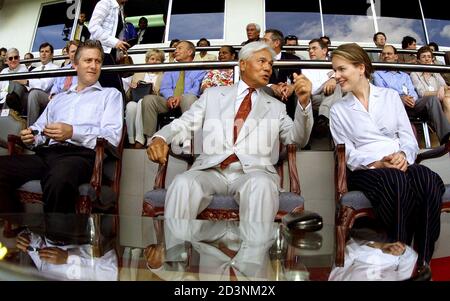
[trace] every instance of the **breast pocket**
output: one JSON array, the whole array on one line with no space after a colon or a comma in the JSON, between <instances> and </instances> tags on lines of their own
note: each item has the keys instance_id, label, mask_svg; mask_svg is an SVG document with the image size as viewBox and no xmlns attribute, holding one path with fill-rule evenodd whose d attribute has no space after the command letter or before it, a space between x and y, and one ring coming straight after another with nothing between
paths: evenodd
<instances>
[{"instance_id":1,"label":"breast pocket","mask_svg":"<svg viewBox=\"0 0 450 301\"><path fill-rule=\"evenodd\" d=\"M77 112L75 119L76 123L80 125L92 125L99 124L102 118L102 112L100 108L100 106L93 104L83 104L81 109L80 110L76 110Z\"/></svg>"}]
</instances>

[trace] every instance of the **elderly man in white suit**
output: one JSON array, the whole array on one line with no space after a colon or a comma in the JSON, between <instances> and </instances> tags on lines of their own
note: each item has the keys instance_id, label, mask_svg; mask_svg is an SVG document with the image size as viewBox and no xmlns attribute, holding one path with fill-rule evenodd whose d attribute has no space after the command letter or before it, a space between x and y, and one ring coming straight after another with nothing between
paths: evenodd
<instances>
[{"instance_id":1,"label":"elderly man in white suit","mask_svg":"<svg viewBox=\"0 0 450 301\"><path fill-rule=\"evenodd\" d=\"M262 42L252 42L243 47L239 54L239 64L241 72L241 81L230 87L216 87L205 90L204 94L179 118L160 130L153 136L147 151L150 160L162 164L166 163L168 144L178 144L191 138L191 133L202 130L203 150L190 170L176 176L167 191L164 216L170 218L193 219L209 205L214 194L232 194L240 207L240 219L246 221L273 221L279 206L279 178L273 166L278 159L279 143L287 144L296 143L301 147L307 144L312 129L313 119L310 101L311 91L311 82L302 75L294 75L295 89L298 100L294 122L289 118L283 103L265 93L263 88L267 85L272 72L272 66L275 55L272 49ZM247 103L251 97L251 107L249 115L240 119L242 112L241 104Z\"/></svg>"}]
</instances>

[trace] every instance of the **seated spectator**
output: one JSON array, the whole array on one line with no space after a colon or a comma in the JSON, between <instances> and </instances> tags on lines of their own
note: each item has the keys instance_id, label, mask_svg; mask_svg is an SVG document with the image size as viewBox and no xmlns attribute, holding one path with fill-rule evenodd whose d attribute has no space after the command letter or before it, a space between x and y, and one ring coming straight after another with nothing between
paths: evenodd
<instances>
[{"instance_id":1,"label":"seated spectator","mask_svg":"<svg viewBox=\"0 0 450 301\"><path fill-rule=\"evenodd\" d=\"M165 218L193 219L210 204L213 194L233 195L239 203L239 211L240 221L273 222L279 206L279 178L273 165L278 159L279 143L285 144L296 143L302 147L307 143L312 126L312 112L310 102L311 84L305 76L294 74L295 92L298 97L294 122L287 116L285 106L264 91L272 71L272 65L275 54L268 44L260 42L252 42L241 48L239 55L239 61L241 80L231 87L216 87L206 90L198 101L183 115L158 131L150 141L147 151L149 159L160 164L167 164L168 144L176 145L191 138L193 133L201 129L203 150L190 169L175 178L167 190L164 213Z\"/></svg>"},{"instance_id":2,"label":"seated spectator","mask_svg":"<svg viewBox=\"0 0 450 301\"><path fill-rule=\"evenodd\" d=\"M269 86L274 96L281 101L286 103L287 114L292 118L294 118L297 102L294 91L293 78L292 79L294 73L300 74L301 72L300 67L290 67L286 68L274 67L272 74L269 80ZM300 58L294 55L281 51L284 41L284 37L282 32L276 29L266 29L263 39L265 43L269 45L276 53L275 61L282 61L289 60L300 61Z\"/></svg>"},{"instance_id":3,"label":"seated spectator","mask_svg":"<svg viewBox=\"0 0 450 301\"><path fill-rule=\"evenodd\" d=\"M82 12L80 12L78 20L76 25L74 37L73 39L78 41L83 42L89 39L91 34L90 33L88 28L85 24L86 20L86 13Z\"/></svg>"},{"instance_id":4,"label":"seated spectator","mask_svg":"<svg viewBox=\"0 0 450 301\"><path fill-rule=\"evenodd\" d=\"M36 79L28 79L29 94L25 104L22 108L22 114L27 116L27 122L28 126L32 125L36 121L40 114L45 108L50 100L49 95L54 82L56 78L40 78ZM60 69L61 68L52 62L54 50L52 45L48 43L44 43L40 45L39 50L41 65L34 69L32 72L39 71Z\"/></svg>"},{"instance_id":5,"label":"seated spectator","mask_svg":"<svg viewBox=\"0 0 450 301\"><path fill-rule=\"evenodd\" d=\"M148 27L148 19L145 17L141 17L139 20L138 25L139 29L137 33L137 44L146 44L151 42L151 38L150 33L151 33Z\"/></svg>"},{"instance_id":6,"label":"seated spectator","mask_svg":"<svg viewBox=\"0 0 450 301\"><path fill-rule=\"evenodd\" d=\"M433 42L430 42L427 46L431 49L433 53L437 51L439 51L439 47L437 43ZM445 65L442 62L438 61L436 56L434 54L433 56L433 62L434 64Z\"/></svg>"},{"instance_id":7,"label":"seated spectator","mask_svg":"<svg viewBox=\"0 0 450 301\"><path fill-rule=\"evenodd\" d=\"M208 54L207 50L202 50L194 56L194 61L217 61L217 56L209 53ZM197 42L197 46L200 47L206 47L210 46L210 42L205 38L202 38Z\"/></svg>"},{"instance_id":8,"label":"seated spectator","mask_svg":"<svg viewBox=\"0 0 450 301\"><path fill-rule=\"evenodd\" d=\"M431 124L436 131L436 133L441 143L447 143L450 133L450 124L447 120L438 97L434 95L424 96L419 99L410 77L407 73L399 71L376 71L373 76L374 82L376 86L394 89L398 92L409 116L419 116L426 115ZM396 48L391 45L387 45L383 48L382 55L383 62L392 63L397 63L398 56Z\"/></svg>"},{"instance_id":9,"label":"seated spectator","mask_svg":"<svg viewBox=\"0 0 450 301\"><path fill-rule=\"evenodd\" d=\"M25 80L14 80L10 81L0 81L0 103L6 101L7 106L12 109L17 111L22 109L22 103L26 103L27 90L24 86L27 81ZM20 63L20 56L19 51L15 48L9 48L6 53L6 59L5 61L8 67L3 69L0 74L6 74L18 72L28 72L26 66ZM14 95L11 97L6 97L9 95Z\"/></svg>"},{"instance_id":10,"label":"seated spectator","mask_svg":"<svg viewBox=\"0 0 450 301\"><path fill-rule=\"evenodd\" d=\"M241 45L245 45L251 42L258 41L260 40L260 36L261 28L258 24L254 23L248 23L246 27L246 32L248 40L241 43Z\"/></svg>"},{"instance_id":11,"label":"seated spectator","mask_svg":"<svg viewBox=\"0 0 450 301\"><path fill-rule=\"evenodd\" d=\"M77 76L68 76L56 78L54 82L50 91L49 99L51 100L54 96L58 94L69 90L73 86L77 85L78 81ZM78 40L73 40L68 42L68 51L69 61L67 65L62 69L69 69L73 68L75 56L75 54L80 43Z\"/></svg>"},{"instance_id":12,"label":"seated spectator","mask_svg":"<svg viewBox=\"0 0 450 301\"><path fill-rule=\"evenodd\" d=\"M286 46L298 46L298 37L295 35L289 35L285 37L284 44ZM295 55L296 55L296 51L294 50L288 49L284 51L286 52Z\"/></svg>"},{"instance_id":13,"label":"seated spectator","mask_svg":"<svg viewBox=\"0 0 450 301\"><path fill-rule=\"evenodd\" d=\"M366 52L356 44L342 44L332 53L332 60L335 76L343 91L348 93L343 99L335 103L330 112L330 127L335 144L345 144L347 166L351 171L348 176L349 190L361 190L371 203L377 217L384 227L391 242L399 241L410 245L414 236L414 245L417 247L419 272L428 268L440 230L440 211L442 199L445 188L441 178L427 167L414 163L418 152L418 146L405 110L398 93L391 89L376 87L368 82L373 70L371 62Z\"/></svg>"},{"instance_id":14,"label":"seated spectator","mask_svg":"<svg viewBox=\"0 0 450 301\"><path fill-rule=\"evenodd\" d=\"M205 76L202 82L201 87L202 92L207 88L218 86L228 86L232 85L234 81L233 76L234 74L233 69L215 69L209 71ZM219 61L231 61L235 60L235 54L236 56L235 50L232 46L226 45L220 48L219 53Z\"/></svg>"},{"instance_id":15,"label":"seated spectator","mask_svg":"<svg viewBox=\"0 0 450 301\"><path fill-rule=\"evenodd\" d=\"M410 53L402 53L398 54L398 62L401 63L409 63L416 64L417 62L417 58L414 54ZM412 50L416 50L416 39L410 36L404 36L402 40L402 49Z\"/></svg>"},{"instance_id":16,"label":"seated spectator","mask_svg":"<svg viewBox=\"0 0 450 301\"><path fill-rule=\"evenodd\" d=\"M385 33L381 32L374 33L373 40L377 48L383 49L384 45L385 46L387 39ZM381 53L377 52L369 52L368 54L372 62L379 62L381 57Z\"/></svg>"},{"instance_id":17,"label":"seated spectator","mask_svg":"<svg viewBox=\"0 0 450 301\"><path fill-rule=\"evenodd\" d=\"M169 47L172 48L176 48L178 44L181 41L178 39L175 39L171 40ZM168 61L170 62L174 62L175 60L175 55L174 57L175 51L172 51L170 52L169 53Z\"/></svg>"},{"instance_id":18,"label":"seated spectator","mask_svg":"<svg viewBox=\"0 0 450 301\"><path fill-rule=\"evenodd\" d=\"M95 160L95 146L97 137L103 137L114 146L118 146L120 141L123 123L123 102L121 93L113 88L102 88L98 82L102 64L104 53L100 42L88 40L77 49L74 62L74 67L77 71L78 82L77 86L54 97L37 121L30 127L21 131L21 139L24 144L34 148L36 154L30 155L0 156L0 213L20 211L21 206L16 194L16 189L31 180L40 180L43 192L42 198L45 212L73 213L75 209L75 203L79 196L78 185L90 181Z\"/></svg>"},{"instance_id":19,"label":"seated spectator","mask_svg":"<svg viewBox=\"0 0 450 301\"><path fill-rule=\"evenodd\" d=\"M68 53L68 45L66 45L62 50L62 55L66 55L67 57ZM61 68L65 66L70 63L70 59L68 58L67 58L62 62L61 67Z\"/></svg>"},{"instance_id":20,"label":"seated spectator","mask_svg":"<svg viewBox=\"0 0 450 301\"><path fill-rule=\"evenodd\" d=\"M1 48L0 49L0 71L1 71L5 68L7 68L6 61L6 57L7 49L3 47Z\"/></svg>"},{"instance_id":21,"label":"seated spectator","mask_svg":"<svg viewBox=\"0 0 450 301\"><path fill-rule=\"evenodd\" d=\"M138 88L138 85L152 83L152 95L159 95L163 73L164 72L144 72L142 73L135 73L131 80L130 89L127 94L126 117L127 131L129 142L132 145L136 148L143 148L145 142L145 138L143 132L142 107L142 99L132 99L133 89ZM146 53L145 58L146 64L160 64L164 62L165 58L163 50L151 49Z\"/></svg>"},{"instance_id":22,"label":"seated spectator","mask_svg":"<svg viewBox=\"0 0 450 301\"><path fill-rule=\"evenodd\" d=\"M31 71L36 68L31 62L26 62L28 63L25 63L26 68L27 66L28 71ZM31 53L29 52L25 54L24 57L25 60L33 59L34 57L35 56Z\"/></svg>"},{"instance_id":23,"label":"seated spectator","mask_svg":"<svg viewBox=\"0 0 450 301\"><path fill-rule=\"evenodd\" d=\"M142 102L142 110L144 130L144 134L148 137L152 137L156 131L157 123L157 115L180 107L182 112L187 111L190 107L198 98L200 94L200 86L206 72L202 70L183 70L166 72L165 71L161 84L160 92L161 96L157 95L149 95L145 96ZM174 54L177 62L192 62L195 55L195 48L194 44L188 41L180 41L177 46Z\"/></svg>"},{"instance_id":24,"label":"seated spectator","mask_svg":"<svg viewBox=\"0 0 450 301\"><path fill-rule=\"evenodd\" d=\"M313 129L313 135L323 137L329 133L329 114L331 106L337 101L342 98L342 94L340 86L338 86L332 70L328 69L303 69L302 72L312 83L312 100L313 110L317 112L317 117ZM314 39L309 42L308 52L310 60L327 60L326 55L328 52L328 46L320 39Z\"/></svg>"},{"instance_id":25,"label":"seated spectator","mask_svg":"<svg viewBox=\"0 0 450 301\"><path fill-rule=\"evenodd\" d=\"M328 47L328 49L331 45L331 39L327 36L326 35L319 38L321 39L321 40L325 42ZM326 56L327 56L327 60L331 60L330 53L328 52Z\"/></svg>"},{"instance_id":26,"label":"seated spectator","mask_svg":"<svg viewBox=\"0 0 450 301\"><path fill-rule=\"evenodd\" d=\"M420 97L436 95L439 99L448 121L450 121L450 91L443 78L439 73L421 72L411 72L411 78L414 86L417 92ZM433 64L433 57L432 50L427 46L422 46L418 51L418 62L421 64Z\"/></svg>"},{"instance_id":27,"label":"seated spectator","mask_svg":"<svg viewBox=\"0 0 450 301\"><path fill-rule=\"evenodd\" d=\"M441 73L441 75L444 79L448 87L450 84L450 73ZM430 42L428 45L433 52L434 53L435 51L439 51L439 46L434 42ZM445 62L439 61L436 56L435 54L433 57L433 60L434 64L441 65L445 65Z\"/></svg>"}]
</instances>

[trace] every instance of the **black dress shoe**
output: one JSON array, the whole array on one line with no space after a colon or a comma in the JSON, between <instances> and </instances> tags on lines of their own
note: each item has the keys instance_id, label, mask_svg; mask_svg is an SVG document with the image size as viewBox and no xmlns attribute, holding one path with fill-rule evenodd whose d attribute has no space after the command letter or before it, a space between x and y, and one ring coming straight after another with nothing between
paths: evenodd
<instances>
[{"instance_id":1,"label":"black dress shoe","mask_svg":"<svg viewBox=\"0 0 450 301\"><path fill-rule=\"evenodd\" d=\"M14 92L11 92L6 95L6 101L5 99L6 104L10 109L14 110L20 114L22 113L22 106L21 101L18 95Z\"/></svg>"},{"instance_id":2,"label":"black dress shoe","mask_svg":"<svg viewBox=\"0 0 450 301\"><path fill-rule=\"evenodd\" d=\"M315 137L320 138L326 137L328 136L330 132L329 123L329 119L326 117L322 115L319 115L316 119L314 123L313 130L313 134Z\"/></svg>"},{"instance_id":3,"label":"black dress shoe","mask_svg":"<svg viewBox=\"0 0 450 301\"><path fill-rule=\"evenodd\" d=\"M408 280L412 281L430 281L432 277L431 269L428 263L423 263L425 264L420 265L417 267L415 275Z\"/></svg>"},{"instance_id":4,"label":"black dress shoe","mask_svg":"<svg viewBox=\"0 0 450 301\"><path fill-rule=\"evenodd\" d=\"M450 137L450 132L445 135L444 136L441 140L440 143L440 145L443 145L447 143L448 141L449 143Z\"/></svg>"}]
</instances>

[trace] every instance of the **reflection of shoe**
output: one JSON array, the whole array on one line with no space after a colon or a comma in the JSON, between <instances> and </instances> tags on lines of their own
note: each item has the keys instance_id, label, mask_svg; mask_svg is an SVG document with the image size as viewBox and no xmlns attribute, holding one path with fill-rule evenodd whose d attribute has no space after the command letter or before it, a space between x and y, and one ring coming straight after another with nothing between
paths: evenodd
<instances>
[{"instance_id":1,"label":"reflection of shoe","mask_svg":"<svg viewBox=\"0 0 450 301\"><path fill-rule=\"evenodd\" d=\"M329 119L326 117L322 115L319 115L316 119L314 123L313 131L313 135L319 138L326 137L330 133L329 124Z\"/></svg>"}]
</instances>

